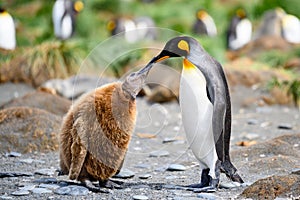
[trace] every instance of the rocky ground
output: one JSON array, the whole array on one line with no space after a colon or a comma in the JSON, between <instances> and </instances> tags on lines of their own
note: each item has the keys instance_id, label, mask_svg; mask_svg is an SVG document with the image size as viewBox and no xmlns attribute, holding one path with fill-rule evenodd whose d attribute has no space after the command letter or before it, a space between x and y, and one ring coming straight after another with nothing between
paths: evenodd
<instances>
[{"instance_id":1,"label":"rocky ground","mask_svg":"<svg viewBox=\"0 0 300 200\"><path fill-rule=\"evenodd\" d=\"M176 101L161 104L149 103L143 98L137 98L138 115L136 129L133 135L123 168L120 176L112 179L124 181L123 188L110 190L106 193L94 193L74 182L69 181L66 176L58 176L55 170L59 168L59 160L57 148L53 151L48 151L47 147L39 146L29 148L10 147L4 146L6 136L12 131L17 134L13 141L26 142L31 135L22 136L22 130L18 129L19 133L16 132L17 121L8 128L8 113L4 105L0 113L1 150L0 165L0 199L135 199L172 199L176 200L187 199L234 199L249 198L258 199L267 198L300 199L300 180L299 176L300 164L300 113L298 109L290 106L267 105L261 106L256 102L247 99L267 94L264 90L253 87L235 86L232 90L233 118L231 144L231 152L232 160L245 182L242 186L231 182L222 174L220 189L214 193L197 193L173 187L177 185L186 185L199 182L200 177L198 164L187 144L182 124L179 105ZM11 99L35 91L31 88L21 84L1 84L0 89L0 106L5 104ZM57 134L57 130L51 130L45 125L36 137L42 142L52 135ZM55 115L59 118L54 120L61 121L61 116ZM30 114L37 112L33 110ZM49 112L49 116L54 114ZM55 136L52 140L56 140Z\"/></svg>"}]
</instances>

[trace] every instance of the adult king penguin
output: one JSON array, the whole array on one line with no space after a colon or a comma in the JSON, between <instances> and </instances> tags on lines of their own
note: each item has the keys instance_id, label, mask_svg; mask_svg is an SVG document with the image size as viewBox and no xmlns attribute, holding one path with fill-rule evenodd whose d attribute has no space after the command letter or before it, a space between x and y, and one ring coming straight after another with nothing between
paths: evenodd
<instances>
[{"instance_id":1,"label":"adult king penguin","mask_svg":"<svg viewBox=\"0 0 300 200\"><path fill-rule=\"evenodd\" d=\"M233 50L238 50L249 42L251 41L252 33L252 25L250 21L247 17L245 10L241 9L236 10L236 14L231 20L227 33L227 45L228 49Z\"/></svg>"},{"instance_id":2,"label":"adult king penguin","mask_svg":"<svg viewBox=\"0 0 300 200\"><path fill-rule=\"evenodd\" d=\"M214 190L218 189L220 172L224 172L232 181L243 183L242 178L238 175L237 170L231 162L229 153L231 129L231 107L230 96L228 86L224 72L220 63L210 56L196 40L190 37L184 36L180 37L176 37L168 41L161 53L152 59L148 64L156 63L171 57L184 57L183 64L183 69L180 84L180 104L182 112L182 117L187 139L194 154L198 160L202 171L201 180L200 184L194 184L187 186L193 188L199 188L198 192Z\"/></svg>"},{"instance_id":3,"label":"adult king penguin","mask_svg":"<svg viewBox=\"0 0 300 200\"><path fill-rule=\"evenodd\" d=\"M16 46L16 34L15 25L12 17L5 9L1 8L0 9L0 48L2 48L8 50L14 50Z\"/></svg>"},{"instance_id":4,"label":"adult king penguin","mask_svg":"<svg viewBox=\"0 0 300 200\"><path fill-rule=\"evenodd\" d=\"M53 7L52 13L52 17L54 28L54 32L56 37L62 40L65 40L69 38L73 35L75 27L75 20L76 14L82 10L84 6L82 2L83 1L76 1L74 2L70 0L56 0L56 1Z\"/></svg>"},{"instance_id":5,"label":"adult king penguin","mask_svg":"<svg viewBox=\"0 0 300 200\"><path fill-rule=\"evenodd\" d=\"M209 37L213 37L217 35L217 29L214 21L212 17L208 14L206 10L202 9L201 9L197 11L196 16L196 21L193 26L193 32L197 34L211 36Z\"/></svg>"}]
</instances>

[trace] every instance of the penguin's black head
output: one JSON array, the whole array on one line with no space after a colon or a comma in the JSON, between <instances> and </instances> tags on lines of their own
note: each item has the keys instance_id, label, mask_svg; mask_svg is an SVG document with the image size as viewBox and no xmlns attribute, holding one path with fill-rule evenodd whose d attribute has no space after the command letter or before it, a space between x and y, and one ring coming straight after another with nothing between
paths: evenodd
<instances>
[{"instance_id":1,"label":"penguin's black head","mask_svg":"<svg viewBox=\"0 0 300 200\"><path fill-rule=\"evenodd\" d=\"M0 13L3 13L7 11L4 9L5 8L0 7Z\"/></svg>"},{"instance_id":2,"label":"penguin's black head","mask_svg":"<svg viewBox=\"0 0 300 200\"><path fill-rule=\"evenodd\" d=\"M159 55L158 55L151 60L149 64L152 63L156 63L169 58L174 57L184 57L188 59L195 54L196 51L195 50L200 48L201 50L202 48L198 42L194 39L190 37L186 36L179 36L181 37L177 37L173 38L167 42L164 48Z\"/></svg>"}]
</instances>

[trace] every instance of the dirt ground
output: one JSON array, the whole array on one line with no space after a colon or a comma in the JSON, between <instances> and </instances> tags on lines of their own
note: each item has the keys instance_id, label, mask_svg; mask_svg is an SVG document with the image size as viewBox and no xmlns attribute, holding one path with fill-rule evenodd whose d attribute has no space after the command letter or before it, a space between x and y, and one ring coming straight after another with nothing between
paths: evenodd
<instances>
[{"instance_id":1,"label":"dirt ground","mask_svg":"<svg viewBox=\"0 0 300 200\"><path fill-rule=\"evenodd\" d=\"M15 196L11 194L23 186L33 185L40 188L40 183L34 182L41 178L54 178L58 181L67 180L66 176L58 176L54 171L59 168L59 159L58 152L41 153L35 152L28 154L23 154L19 157L9 157L4 154L1 155L0 172L25 172L32 173L32 176L25 176L1 178L0 187L0 199L101 199L132 199L136 195L143 195L150 199L199 199L203 198L214 199L236 199L242 193L246 186L242 187L233 187L229 189L221 188L215 193L202 196L191 191L177 190L167 185L186 185L199 182L200 172L198 164L187 144L181 119L180 108L176 101L162 104L150 104L143 98L137 98L137 104L138 112L136 128L132 138L123 168L131 171L135 174L133 178L121 180L126 183L125 188L111 190L109 194L89 192L88 196L79 196L59 195L52 192L40 194L33 193L23 196ZM284 135L299 135L300 125L300 111L292 106L280 106L276 105L259 107L253 103L245 107L244 102L247 97L254 97L266 93L261 89L253 89L241 86L236 86L232 89L232 101L233 115L231 145L232 160L238 171L246 183L245 185L249 185L258 180L273 175L288 175L295 169L300 168L300 143L299 138L291 143L280 146L270 146L276 148L284 148L280 154L264 145L266 141L276 144L271 139ZM183 171L170 171L166 170L170 164L181 164L187 168ZM11 92L0 93L2 101L9 94L17 95L13 86L4 89ZM157 157L149 156L152 151L157 151L163 153L167 151L168 155ZM221 179L221 186L225 187L230 185L230 181L222 174ZM35 171L45 169L51 172L49 176L36 174ZM255 144L248 147L240 144L250 144ZM285 156L285 152L292 152ZM141 179L145 176L150 178Z\"/></svg>"}]
</instances>

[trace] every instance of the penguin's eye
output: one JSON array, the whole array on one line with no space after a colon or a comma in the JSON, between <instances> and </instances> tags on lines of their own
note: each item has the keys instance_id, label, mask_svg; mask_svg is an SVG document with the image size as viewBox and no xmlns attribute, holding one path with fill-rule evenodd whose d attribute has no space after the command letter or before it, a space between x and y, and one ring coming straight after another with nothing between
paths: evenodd
<instances>
[{"instance_id":1,"label":"penguin's eye","mask_svg":"<svg viewBox=\"0 0 300 200\"><path fill-rule=\"evenodd\" d=\"M189 53L189 49L190 50L188 42L185 41L185 40L181 40L177 43L179 44L177 45L179 49L186 51L188 53Z\"/></svg>"}]
</instances>

